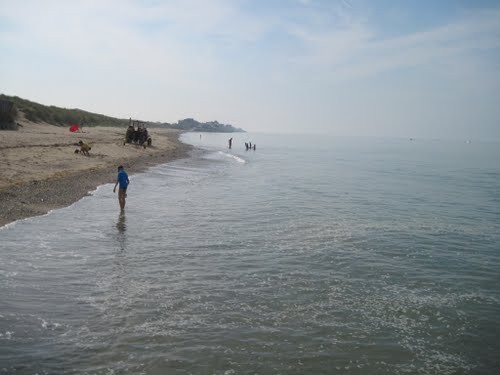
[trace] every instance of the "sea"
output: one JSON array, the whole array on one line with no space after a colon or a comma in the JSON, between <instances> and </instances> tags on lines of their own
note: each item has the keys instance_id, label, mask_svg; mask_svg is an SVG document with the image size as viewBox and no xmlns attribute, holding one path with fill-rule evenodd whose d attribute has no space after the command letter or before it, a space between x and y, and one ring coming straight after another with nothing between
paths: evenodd
<instances>
[{"instance_id":1,"label":"sea","mask_svg":"<svg viewBox=\"0 0 500 375\"><path fill-rule=\"evenodd\" d=\"M185 133L181 140L194 146L190 156L131 176L126 209L121 214L112 184L102 185L80 201L46 215L15 222L0 228L0 374L485 374L500 374L500 143L493 141L282 135L247 133ZM245 141L257 145L255 150L245 150ZM233 137L232 149L228 148L228 138Z\"/></svg>"}]
</instances>

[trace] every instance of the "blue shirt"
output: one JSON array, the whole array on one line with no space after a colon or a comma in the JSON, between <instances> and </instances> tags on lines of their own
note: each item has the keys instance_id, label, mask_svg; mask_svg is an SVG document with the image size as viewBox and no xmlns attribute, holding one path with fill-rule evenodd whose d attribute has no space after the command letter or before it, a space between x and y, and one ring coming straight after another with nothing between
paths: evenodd
<instances>
[{"instance_id":1,"label":"blue shirt","mask_svg":"<svg viewBox=\"0 0 500 375\"><path fill-rule=\"evenodd\" d=\"M123 170L122 170L118 172L117 180L119 181L119 187L122 189L126 189L129 183L129 179L127 173Z\"/></svg>"}]
</instances>

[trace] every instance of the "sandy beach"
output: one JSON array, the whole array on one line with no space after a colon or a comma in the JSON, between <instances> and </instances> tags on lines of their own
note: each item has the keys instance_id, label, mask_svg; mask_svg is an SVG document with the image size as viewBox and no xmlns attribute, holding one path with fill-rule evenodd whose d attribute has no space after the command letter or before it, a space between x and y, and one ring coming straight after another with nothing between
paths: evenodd
<instances>
[{"instance_id":1,"label":"sandy beach","mask_svg":"<svg viewBox=\"0 0 500 375\"><path fill-rule=\"evenodd\" d=\"M122 164L130 175L139 172L151 166L168 162L174 159L186 156L190 147L178 141L179 131L167 129L148 129L153 139L153 145L145 149L137 145L123 144L126 129L113 127L85 127L81 133L70 133L68 128L20 120L21 126L18 131L9 131L5 130L0 132L0 158L1 162L0 199L0 227L16 220L44 214L53 209L66 206L80 199L101 184L113 182L116 176L116 167ZM90 158L75 152L79 139L91 144Z\"/></svg>"}]
</instances>

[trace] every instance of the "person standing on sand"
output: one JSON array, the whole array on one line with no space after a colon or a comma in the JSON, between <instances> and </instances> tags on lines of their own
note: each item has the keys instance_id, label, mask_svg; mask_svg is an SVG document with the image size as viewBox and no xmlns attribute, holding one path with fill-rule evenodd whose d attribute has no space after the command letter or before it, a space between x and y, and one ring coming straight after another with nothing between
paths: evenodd
<instances>
[{"instance_id":1,"label":"person standing on sand","mask_svg":"<svg viewBox=\"0 0 500 375\"><path fill-rule=\"evenodd\" d=\"M118 169L118 173L115 185L113 190L114 194L116 192L116 188L119 183L119 187L118 198L121 210L123 211L125 208L125 200L127 196L126 191L127 193L127 189L129 182L128 174L124 170L123 166L119 166Z\"/></svg>"}]
</instances>

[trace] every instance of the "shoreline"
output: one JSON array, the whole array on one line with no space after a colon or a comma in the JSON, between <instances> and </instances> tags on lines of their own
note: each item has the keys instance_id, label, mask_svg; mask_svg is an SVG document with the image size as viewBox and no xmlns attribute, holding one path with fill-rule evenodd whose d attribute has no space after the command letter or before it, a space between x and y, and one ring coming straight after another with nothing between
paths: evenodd
<instances>
[{"instance_id":1,"label":"shoreline","mask_svg":"<svg viewBox=\"0 0 500 375\"><path fill-rule=\"evenodd\" d=\"M99 186L108 183L114 183L117 173L116 169L119 164L123 165L129 175L137 174L153 166L164 164L177 159L188 157L192 146L181 142L179 138L181 132L169 132L166 137L169 143L168 147L154 149L152 153L136 156L133 151L129 157L121 157L119 161L115 158L109 160L105 163L94 164L84 170L71 168L60 169L50 177L38 179L35 175L31 180L14 182L0 189L0 228L16 221L32 217L44 215L55 209L66 207L87 196ZM7 148L0 148L1 152ZM123 139L118 139L119 144ZM73 145L68 146L73 149Z\"/></svg>"}]
</instances>

